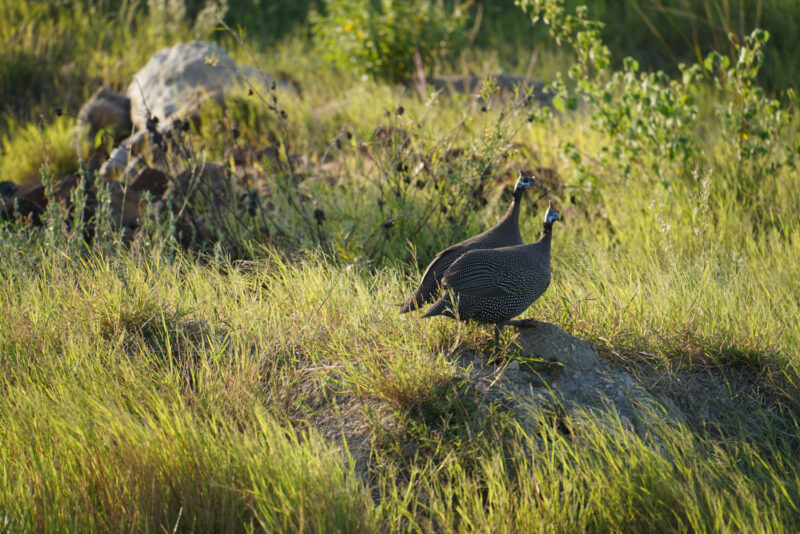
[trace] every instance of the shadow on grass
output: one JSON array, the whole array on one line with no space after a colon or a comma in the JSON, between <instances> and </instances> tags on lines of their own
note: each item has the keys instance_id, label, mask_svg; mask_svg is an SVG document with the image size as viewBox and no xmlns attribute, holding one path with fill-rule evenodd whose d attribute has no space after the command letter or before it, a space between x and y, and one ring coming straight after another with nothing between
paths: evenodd
<instances>
[{"instance_id":1,"label":"shadow on grass","mask_svg":"<svg viewBox=\"0 0 800 534\"><path fill-rule=\"evenodd\" d=\"M738 346L717 336L712 338L687 334L679 346L674 344L656 353L647 350L600 348L601 356L621 363L649 393L668 399L673 403L690 429L705 439L718 443L723 447L729 442L745 442L753 446L763 458L770 458L780 451L793 457L800 449L800 379L796 370L771 349L757 346Z\"/></svg>"}]
</instances>

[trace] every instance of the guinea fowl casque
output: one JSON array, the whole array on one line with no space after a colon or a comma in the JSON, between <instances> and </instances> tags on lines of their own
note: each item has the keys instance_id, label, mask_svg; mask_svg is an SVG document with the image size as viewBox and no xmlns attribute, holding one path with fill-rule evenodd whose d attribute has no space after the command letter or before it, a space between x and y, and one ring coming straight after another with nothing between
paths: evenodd
<instances>
[{"instance_id":1,"label":"guinea fowl casque","mask_svg":"<svg viewBox=\"0 0 800 534\"><path fill-rule=\"evenodd\" d=\"M523 244L519 228L519 216L523 195L531 186L537 183L534 177L527 171L521 170L513 192L513 200L506 213L494 227L482 233L449 247L438 253L428 266L419 285L414 292L401 306L400 313L405 313L417 309L424 304L433 301L439 293L443 274L457 259L467 252L482 249L491 249Z\"/></svg>"},{"instance_id":2,"label":"guinea fowl casque","mask_svg":"<svg viewBox=\"0 0 800 534\"><path fill-rule=\"evenodd\" d=\"M495 348L498 344L500 329L510 320L523 312L546 291L550 282L550 254L553 222L560 220L558 211L553 208L551 201L545 214L542 235L536 243L485 250L473 250L462 255L447 269L442 278L444 293L422 317L442 315L463 320L472 320L495 325ZM455 298L456 306L452 305Z\"/></svg>"}]
</instances>

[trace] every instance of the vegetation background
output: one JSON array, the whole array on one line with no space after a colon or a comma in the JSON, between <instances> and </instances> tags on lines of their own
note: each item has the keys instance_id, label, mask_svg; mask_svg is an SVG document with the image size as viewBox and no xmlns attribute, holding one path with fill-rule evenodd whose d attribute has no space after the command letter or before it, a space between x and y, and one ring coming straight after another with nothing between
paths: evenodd
<instances>
[{"instance_id":1,"label":"vegetation background","mask_svg":"<svg viewBox=\"0 0 800 534\"><path fill-rule=\"evenodd\" d=\"M0 3L0 179L21 182L40 176L51 185L81 168L72 133L80 105L102 84L124 91L134 73L160 48L191 39L215 40L237 59L291 80L299 89L236 95L223 107L208 105L189 134L194 160L222 160L230 146L278 146L277 161L260 161L261 185L229 214L198 204L209 222L211 237L187 250L175 236L174 221L151 217L132 241L120 234L102 208L91 222L51 202L40 228L8 220L0 228L0 531L305 531L492 532L659 531L794 531L800 519L800 412L798 384L800 233L796 96L800 5L788 0L660 0L577 2L552 0L448 2L251 0L216 4L179 0L33 2L9 0ZM395 310L435 252L494 223L504 210L518 168L536 169L564 218L554 235L552 287L527 313L598 344L602 360L630 371L657 400L638 405L635 429L611 412L487 403L459 366L459 354L489 348L492 336L478 325L400 316ZM428 75L506 72L525 74L552 84L553 107L540 107L521 94L502 96L487 83L478 102L466 95L421 94L408 82L416 49ZM542 201L535 197L523 213L525 241L538 237ZM499 366L519 357L512 336L505 336Z\"/></svg>"}]
</instances>

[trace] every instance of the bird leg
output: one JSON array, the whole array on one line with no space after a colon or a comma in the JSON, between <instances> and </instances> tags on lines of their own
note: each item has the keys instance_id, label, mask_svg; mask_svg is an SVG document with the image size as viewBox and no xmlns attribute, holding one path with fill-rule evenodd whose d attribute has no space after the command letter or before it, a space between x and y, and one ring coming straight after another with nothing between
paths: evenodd
<instances>
[{"instance_id":1,"label":"bird leg","mask_svg":"<svg viewBox=\"0 0 800 534\"><path fill-rule=\"evenodd\" d=\"M499 339L501 331L501 330L503 326L502 324L495 324L494 329L494 351L496 354L499 346Z\"/></svg>"}]
</instances>

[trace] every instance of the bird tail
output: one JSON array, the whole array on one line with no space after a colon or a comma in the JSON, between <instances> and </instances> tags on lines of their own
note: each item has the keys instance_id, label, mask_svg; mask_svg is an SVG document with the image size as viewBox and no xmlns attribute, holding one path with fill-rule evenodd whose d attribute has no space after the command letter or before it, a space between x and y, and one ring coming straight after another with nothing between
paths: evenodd
<instances>
[{"instance_id":1,"label":"bird tail","mask_svg":"<svg viewBox=\"0 0 800 534\"><path fill-rule=\"evenodd\" d=\"M450 317L454 317L451 302L448 294L446 294L437 300L422 316L424 318L432 317L442 315Z\"/></svg>"},{"instance_id":2,"label":"bird tail","mask_svg":"<svg viewBox=\"0 0 800 534\"><path fill-rule=\"evenodd\" d=\"M401 306L400 313L405 313L417 310L425 304L435 299L435 288L431 286L427 280L423 280L419 287L414 292Z\"/></svg>"},{"instance_id":3,"label":"bird tail","mask_svg":"<svg viewBox=\"0 0 800 534\"><path fill-rule=\"evenodd\" d=\"M413 295L403 302L400 309L400 313L406 313L412 311L418 310L427 300L416 292Z\"/></svg>"},{"instance_id":4,"label":"bird tail","mask_svg":"<svg viewBox=\"0 0 800 534\"><path fill-rule=\"evenodd\" d=\"M412 296L401 304L400 311L401 314L406 313L419 308L418 304L415 298Z\"/></svg>"}]
</instances>

